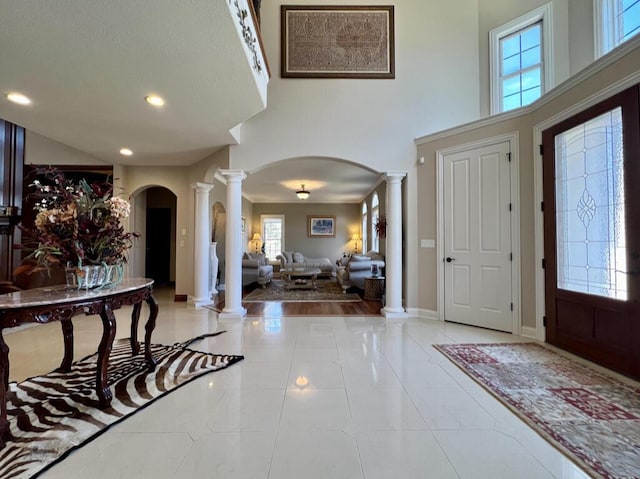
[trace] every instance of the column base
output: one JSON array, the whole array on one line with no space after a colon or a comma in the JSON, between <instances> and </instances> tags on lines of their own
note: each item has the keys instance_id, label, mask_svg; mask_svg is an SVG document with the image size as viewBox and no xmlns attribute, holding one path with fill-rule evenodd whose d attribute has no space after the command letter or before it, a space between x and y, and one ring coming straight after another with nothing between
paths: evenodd
<instances>
[{"instance_id":1,"label":"column base","mask_svg":"<svg viewBox=\"0 0 640 479\"><path fill-rule=\"evenodd\" d=\"M408 318L409 316L403 308L394 308L386 307L381 310L381 314L386 318L392 319L399 318Z\"/></svg>"},{"instance_id":2,"label":"column base","mask_svg":"<svg viewBox=\"0 0 640 479\"><path fill-rule=\"evenodd\" d=\"M218 313L218 319L241 319L246 317L247 311L245 308L234 309L230 309L224 308L222 312Z\"/></svg>"},{"instance_id":3,"label":"column base","mask_svg":"<svg viewBox=\"0 0 640 479\"><path fill-rule=\"evenodd\" d=\"M194 306L194 307L199 308L203 306L208 305L212 303L212 299L209 297L196 297L189 295L187 300L188 304Z\"/></svg>"}]
</instances>

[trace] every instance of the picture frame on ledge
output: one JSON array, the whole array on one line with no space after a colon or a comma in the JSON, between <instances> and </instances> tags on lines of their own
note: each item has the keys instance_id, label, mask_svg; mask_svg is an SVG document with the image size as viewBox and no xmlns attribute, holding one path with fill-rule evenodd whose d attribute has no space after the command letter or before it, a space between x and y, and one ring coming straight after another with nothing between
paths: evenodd
<instances>
[{"instance_id":1,"label":"picture frame on ledge","mask_svg":"<svg viewBox=\"0 0 640 479\"><path fill-rule=\"evenodd\" d=\"M318 216L308 215L308 237L312 238L315 237L321 238L326 237L336 237L336 223L335 216Z\"/></svg>"},{"instance_id":2,"label":"picture frame on ledge","mask_svg":"<svg viewBox=\"0 0 640 479\"><path fill-rule=\"evenodd\" d=\"M371 79L395 79L394 30L394 6L376 5L372 6L318 5L281 5L281 77L286 78L348 78Z\"/></svg>"}]
</instances>

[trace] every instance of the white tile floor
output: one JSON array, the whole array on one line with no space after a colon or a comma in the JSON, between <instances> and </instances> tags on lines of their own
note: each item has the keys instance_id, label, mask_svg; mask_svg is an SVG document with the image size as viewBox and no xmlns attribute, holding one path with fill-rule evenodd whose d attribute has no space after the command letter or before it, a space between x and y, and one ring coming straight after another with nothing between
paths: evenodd
<instances>
[{"instance_id":1,"label":"white tile floor","mask_svg":"<svg viewBox=\"0 0 640 479\"><path fill-rule=\"evenodd\" d=\"M76 452L44 474L42 479L99 478L251 478L367 478L561 478L574 479L588 477L434 349L433 343L514 341L520 338L476 328L418 319L394 320L372 317L329 317L254 318L218 321L213 312L170 301L171 292L159 291L160 312L153 342L174 343L208 332L226 330L225 334L193 344L196 349L219 353L245 354L245 360L223 371L204 376L142 410ZM11 380L18 380L54 369L62 356L62 341L58 324L48 324L6 334L6 340L11 349ZM95 350L102 329L98 318L78 318L74 321L77 359ZM119 337L128 336L130 308L118 311ZM295 383L302 376L309 380L303 389Z\"/></svg>"}]
</instances>

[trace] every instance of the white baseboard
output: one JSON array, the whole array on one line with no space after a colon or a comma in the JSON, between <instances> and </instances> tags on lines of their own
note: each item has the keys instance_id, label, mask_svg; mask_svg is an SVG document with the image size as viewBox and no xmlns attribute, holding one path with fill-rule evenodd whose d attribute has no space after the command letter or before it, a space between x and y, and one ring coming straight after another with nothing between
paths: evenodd
<instances>
[{"instance_id":1,"label":"white baseboard","mask_svg":"<svg viewBox=\"0 0 640 479\"><path fill-rule=\"evenodd\" d=\"M534 339L538 340L537 329L534 327L532 327L522 326L520 332L522 337L523 337Z\"/></svg>"},{"instance_id":2,"label":"white baseboard","mask_svg":"<svg viewBox=\"0 0 640 479\"><path fill-rule=\"evenodd\" d=\"M411 317L415 317L439 321L441 320L437 311L425 309L417 308L407 308L407 312Z\"/></svg>"}]
</instances>

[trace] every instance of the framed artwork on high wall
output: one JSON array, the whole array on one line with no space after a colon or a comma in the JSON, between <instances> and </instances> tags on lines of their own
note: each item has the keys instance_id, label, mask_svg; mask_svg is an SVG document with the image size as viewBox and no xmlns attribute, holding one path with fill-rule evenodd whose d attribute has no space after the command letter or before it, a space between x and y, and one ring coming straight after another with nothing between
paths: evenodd
<instances>
[{"instance_id":1,"label":"framed artwork on high wall","mask_svg":"<svg viewBox=\"0 0 640 479\"><path fill-rule=\"evenodd\" d=\"M340 78L391 79L395 78L394 40L394 6L294 5L281 5L281 76L292 78Z\"/></svg>"},{"instance_id":2,"label":"framed artwork on high wall","mask_svg":"<svg viewBox=\"0 0 640 479\"><path fill-rule=\"evenodd\" d=\"M335 216L308 216L308 237L336 237L336 223Z\"/></svg>"}]
</instances>

